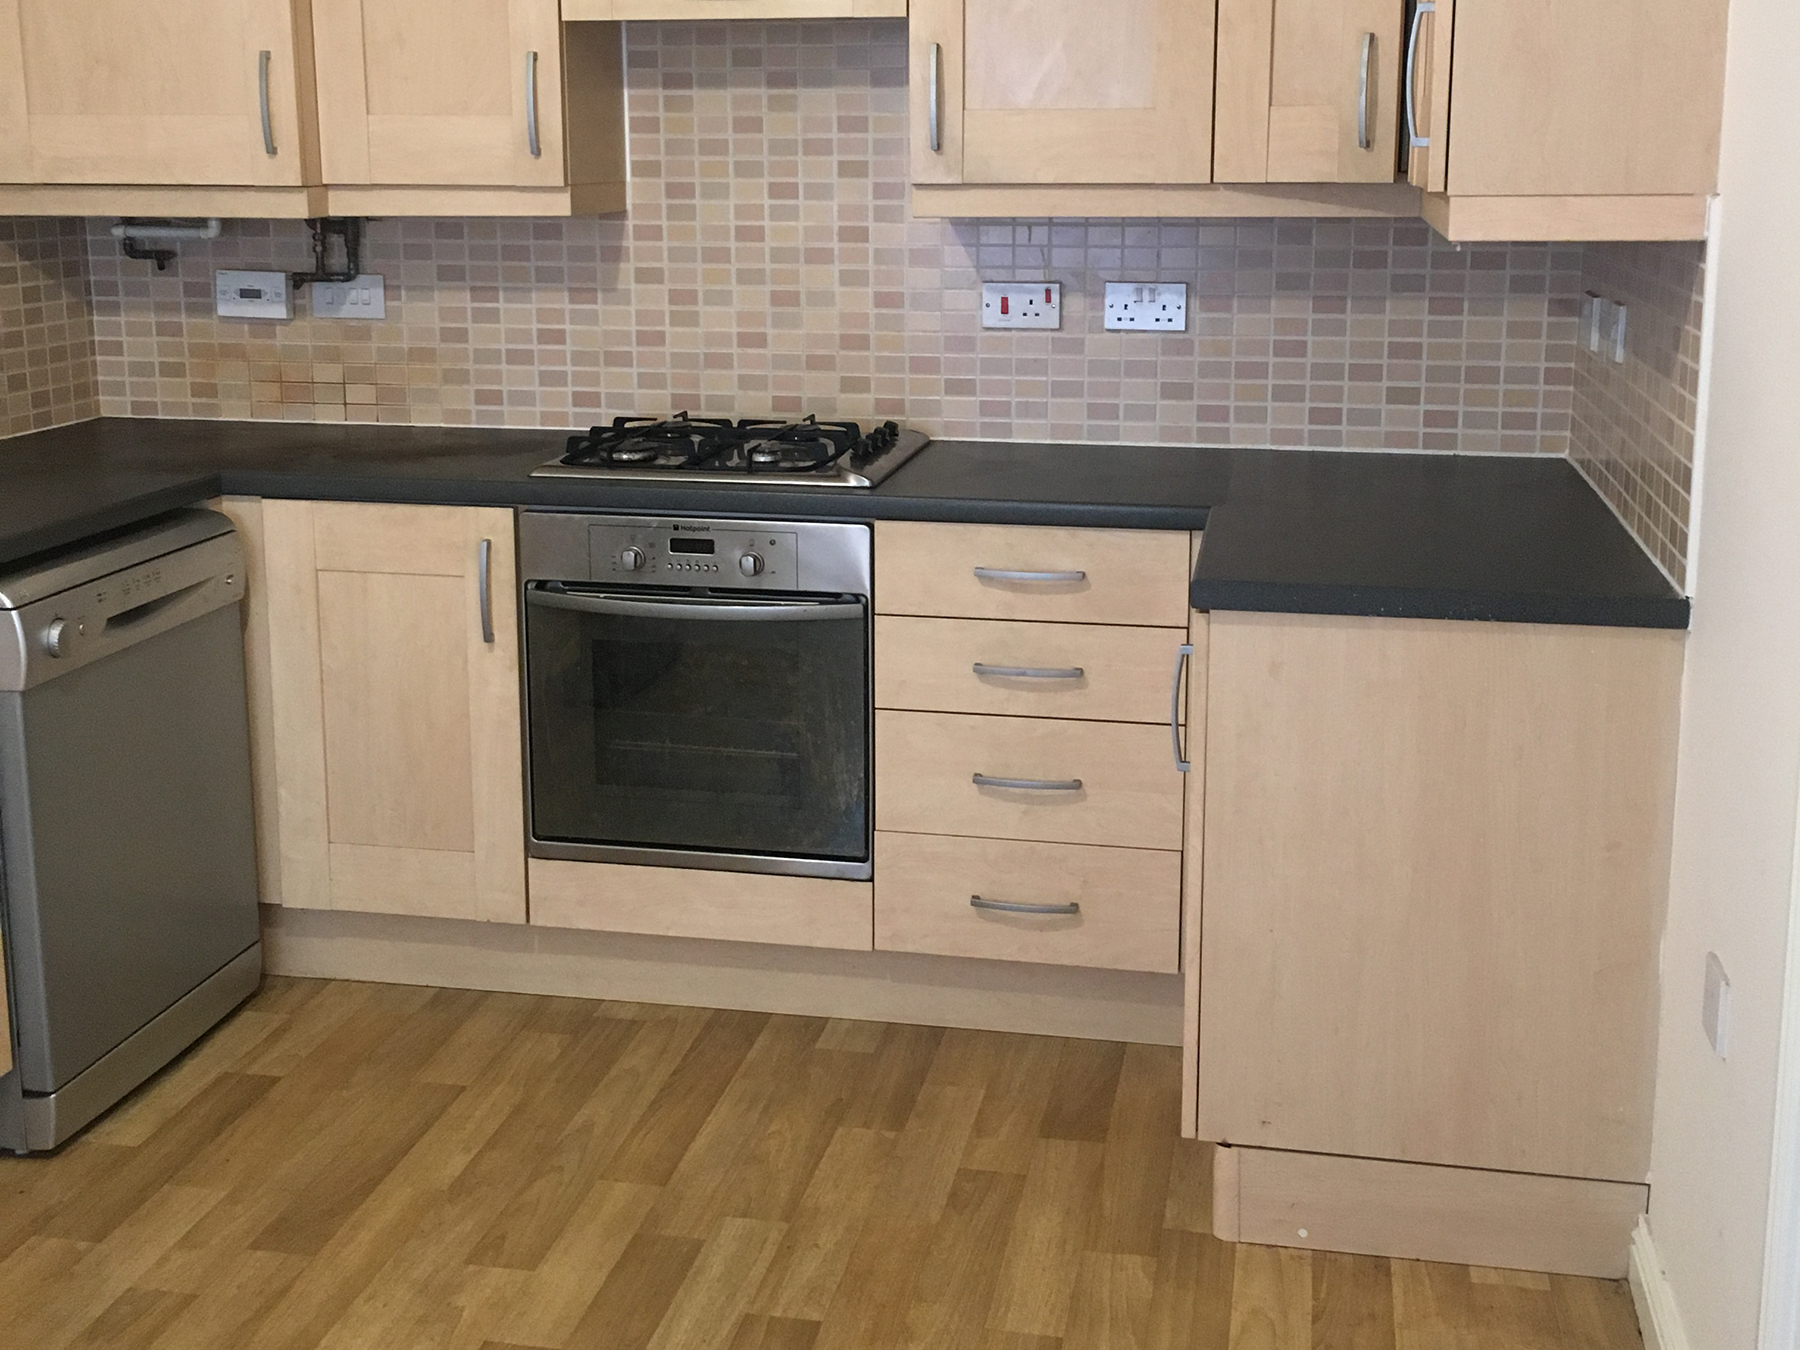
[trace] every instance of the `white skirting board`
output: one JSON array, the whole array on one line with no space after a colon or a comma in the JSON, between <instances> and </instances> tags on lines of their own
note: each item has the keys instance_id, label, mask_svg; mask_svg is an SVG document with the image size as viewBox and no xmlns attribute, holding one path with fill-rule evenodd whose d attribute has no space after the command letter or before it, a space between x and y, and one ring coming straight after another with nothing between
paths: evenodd
<instances>
[{"instance_id":1,"label":"white skirting board","mask_svg":"<svg viewBox=\"0 0 1800 1350\"><path fill-rule=\"evenodd\" d=\"M1628 1279L1646 1350L1691 1350L1674 1295L1657 1255L1647 1220L1640 1219L1632 1238L1629 1256Z\"/></svg>"},{"instance_id":2,"label":"white skirting board","mask_svg":"<svg viewBox=\"0 0 1800 1350\"><path fill-rule=\"evenodd\" d=\"M874 952L844 951L267 906L263 908L265 968L273 974L675 1004L1171 1045L1181 1044L1182 979L1169 975Z\"/></svg>"}]
</instances>

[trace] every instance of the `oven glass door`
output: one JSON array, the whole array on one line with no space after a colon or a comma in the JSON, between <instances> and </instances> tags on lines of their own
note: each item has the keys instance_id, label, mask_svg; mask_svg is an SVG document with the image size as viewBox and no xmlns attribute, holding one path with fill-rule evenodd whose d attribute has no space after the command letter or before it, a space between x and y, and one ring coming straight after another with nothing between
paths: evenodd
<instances>
[{"instance_id":1,"label":"oven glass door","mask_svg":"<svg viewBox=\"0 0 1800 1350\"><path fill-rule=\"evenodd\" d=\"M747 866L744 856L866 864L869 852L869 622L865 598L648 592L533 581L525 590L532 838L550 844L669 850L722 855L714 866ZM755 870L807 871L778 863Z\"/></svg>"}]
</instances>

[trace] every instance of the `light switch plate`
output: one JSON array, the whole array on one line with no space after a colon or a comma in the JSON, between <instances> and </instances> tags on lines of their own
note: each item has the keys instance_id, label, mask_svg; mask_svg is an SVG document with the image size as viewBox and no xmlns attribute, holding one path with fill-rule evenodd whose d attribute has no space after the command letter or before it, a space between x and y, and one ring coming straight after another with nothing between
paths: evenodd
<instances>
[{"instance_id":1,"label":"light switch plate","mask_svg":"<svg viewBox=\"0 0 1800 1350\"><path fill-rule=\"evenodd\" d=\"M215 312L218 317L284 320L292 318L291 295L287 273L276 271L217 270L215 274Z\"/></svg>"},{"instance_id":2,"label":"light switch plate","mask_svg":"<svg viewBox=\"0 0 1800 1350\"><path fill-rule=\"evenodd\" d=\"M1731 1019L1731 984L1719 958L1715 952L1707 952L1705 964L1705 977L1703 991L1702 1026L1715 1053L1722 1059L1728 1056Z\"/></svg>"},{"instance_id":3,"label":"light switch plate","mask_svg":"<svg viewBox=\"0 0 1800 1350\"><path fill-rule=\"evenodd\" d=\"M983 328L1020 329L1058 329L1061 325L1061 287L1059 282L1031 282L983 283L982 324Z\"/></svg>"},{"instance_id":4,"label":"light switch plate","mask_svg":"<svg viewBox=\"0 0 1800 1350\"><path fill-rule=\"evenodd\" d=\"M1103 327L1107 330L1185 332L1187 288L1186 283L1153 283L1107 282L1105 286Z\"/></svg>"},{"instance_id":5,"label":"light switch plate","mask_svg":"<svg viewBox=\"0 0 1800 1350\"><path fill-rule=\"evenodd\" d=\"M349 282L310 282L312 314L318 318L365 320L380 320L386 318L384 278L378 274L362 274Z\"/></svg>"}]
</instances>

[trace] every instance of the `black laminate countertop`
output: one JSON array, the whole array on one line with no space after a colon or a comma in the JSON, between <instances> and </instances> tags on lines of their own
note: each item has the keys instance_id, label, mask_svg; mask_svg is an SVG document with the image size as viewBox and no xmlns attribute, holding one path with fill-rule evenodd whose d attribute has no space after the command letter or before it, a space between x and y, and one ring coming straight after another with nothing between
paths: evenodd
<instances>
[{"instance_id":1,"label":"black laminate countertop","mask_svg":"<svg viewBox=\"0 0 1800 1350\"><path fill-rule=\"evenodd\" d=\"M1567 460L1536 458L938 441L873 491L532 479L528 471L561 451L564 435L557 432L101 418L0 442L0 567L216 494L793 518L903 519L1206 531L1191 594L1197 608L1682 628L1689 606Z\"/></svg>"}]
</instances>

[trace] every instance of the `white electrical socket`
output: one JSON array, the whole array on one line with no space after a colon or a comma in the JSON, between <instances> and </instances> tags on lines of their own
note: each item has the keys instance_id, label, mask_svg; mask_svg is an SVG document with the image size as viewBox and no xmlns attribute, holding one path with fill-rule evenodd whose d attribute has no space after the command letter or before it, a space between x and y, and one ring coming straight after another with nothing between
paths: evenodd
<instances>
[{"instance_id":1,"label":"white electrical socket","mask_svg":"<svg viewBox=\"0 0 1800 1350\"><path fill-rule=\"evenodd\" d=\"M984 283L982 290L982 327L987 328L1014 329L1058 329L1061 325L1061 287L1059 282L1014 282L1010 283Z\"/></svg>"},{"instance_id":2,"label":"white electrical socket","mask_svg":"<svg viewBox=\"0 0 1800 1350\"><path fill-rule=\"evenodd\" d=\"M1614 364L1624 364L1627 353L1626 339L1628 307L1592 292L1587 292L1584 296L1580 322L1582 341L1591 353L1606 355Z\"/></svg>"},{"instance_id":3,"label":"white electrical socket","mask_svg":"<svg viewBox=\"0 0 1800 1350\"><path fill-rule=\"evenodd\" d=\"M1728 1057L1731 1016L1731 984L1716 953L1708 952L1705 963L1705 980L1703 990L1702 1025L1709 1041L1716 1054L1722 1059Z\"/></svg>"},{"instance_id":4,"label":"white electrical socket","mask_svg":"<svg viewBox=\"0 0 1800 1350\"><path fill-rule=\"evenodd\" d=\"M1187 288L1186 283L1150 283L1106 282L1103 327L1107 330L1129 330L1185 332Z\"/></svg>"},{"instance_id":5,"label":"white electrical socket","mask_svg":"<svg viewBox=\"0 0 1800 1350\"><path fill-rule=\"evenodd\" d=\"M215 274L215 314L220 317L284 320L293 318L288 275L284 272L270 271L218 270Z\"/></svg>"},{"instance_id":6,"label":"white electrical socket","mask_svg":"<svg viewBox=\"0 0 1800 1350\"><path fill-rule=\"evenodd\" d=\"M310 282L312 314L317 318L380 320L386 318L384 278L378 274L360 274L351 282Z\"/></svg>"}]
</instances>

